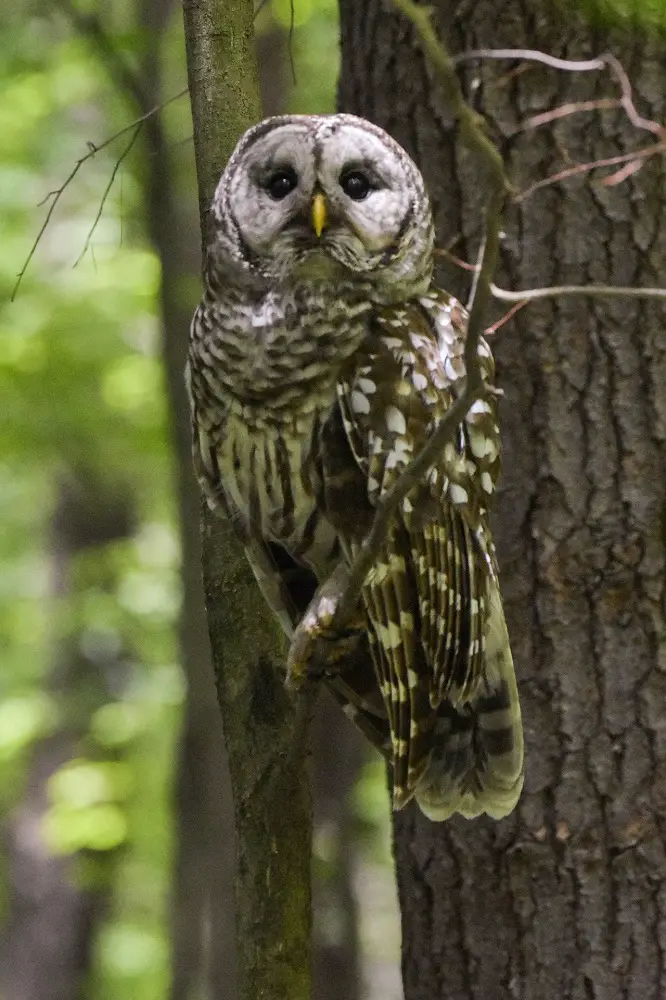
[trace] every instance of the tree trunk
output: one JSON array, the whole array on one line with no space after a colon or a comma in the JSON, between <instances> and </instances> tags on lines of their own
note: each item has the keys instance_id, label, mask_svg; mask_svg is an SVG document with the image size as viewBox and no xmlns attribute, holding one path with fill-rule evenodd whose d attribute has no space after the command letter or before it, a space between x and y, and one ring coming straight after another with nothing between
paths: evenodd
<instances>
[{"instance_id":1,"label":"tree trunk","mask_svg":"<svg viewBox=\"0 0 666 1000\"><path fill-rule=\"evenodd\" d=\"M79 995L89 973L95 933L105 914L114 863L105 857L93 862L85 851L63 856L53 852L44 834L44 819L52 804L48 794L48 782L61 767L81 753L92 713L109 699L109 688L122 670L122 648L103 665L86 655L79 631L57 643L47 687L58 703L62 720L56 731L35 745L28 770L25 793L3 832L9 876L9 916L0 936L0 994L4 1000L72 1000ZM51 530L52 614L57 618L61 605L76 596L76 582L72 578L72 563L83 550L129 536L133 527L132 498L121 492L115 493L88 468L61 477ZM86 862L94 867L96 878L85 882L82 867Z\"/></svg>"},{"instance_id":2,"label":"tree trunk","mask_svg":"<svg viewBox=\"0 0 666 1000\"><path fill-rule=\"evenodd\" d=\"M235 809L238 866L236 886L239 997L244 1000L310 1000L310 884L311 808L307 764L308 699L292 703L284 690L284 641L258 590L229 521L204 510L203 567L208 620L218 692L228 750ZM241 133L261 117L254 46L252 0L185 0L184 11L189 83L192 104L203 244L209 241L209 208L219 176Z\"/></svg>"},{"instance_id":3,"label":"tree trunk","mask_svg":"<svg viewBox=\"0 0 666 1000\"><path fill-rule=\"evenodd\" d=\"M518 672L526 735L526 786L515 814L502 822L461 820L434 826L411 807L395 816L395 848L403 926L403 971L406 1000L621 1000L662 1000L666 993L666 866L664 580L666 389L665 307L651 300L568 298L530 304L494 338L499 384L506 393L501 410L505 468L494 520L509 628ZM456 143L456 130L409 23L378 0L341 0L342 28L341 108L370 118L393 133L422 166L436 209L440 247L461 233L455 253L474 259L485 192L477 164ZM567 283L663 285L666 231L662 216L664 163L656 157L626 183L606 188L586 177L543 189L507 212L499 283L516 289ZM620 111L579 114L536 131L510 134L519 121L557 105L616 94L607 75L557 73L540 65L512 74L515 63L471 63L464 81L505 157L510 177L519 190L565 165L621 153L649 143L649 133L638 134ZM612 49L628 70L641 113L664 119L666 84L663 51L634 24L613 30L587 24L581 11L542 0L457 5L435 3L437 25L451 53L479 47L533 47L567 58L585 58ZM447 266L439 282L460 294L467 286L462 274Z\"/></svg>"},{"instance_id":4,"label":"tree trunk","mask_svg":"<svg viewBox=\"0 0 666 1000\"><path fill-rule=\"evenodd\" d=\"M168 138L158 115L148 120L146 131L146 218L148 234L160 261L162 278L160 289L163 334L162 347L171 422L175 485L181 545L182 604L178 623L180 659L188 683L176 780L175 824L176 842L171 912L172 962L171 1000L187 1000L201 993L212 1000L236 1000L235 949L233 929L234 825L230 783L207 628L201 572L201 549L199 525L199 491L192 468L190 419L184 379L189 323L196 302L182 292L189 285L185 279L196 274L199 262L196 203L185 204L175 188L176 178ZM161 68L162 42L174 4L172 0L139 0L139 21L148 42L142 65L140 113L158 105L165 97Z\"/></svg>"},{"instance_id":5,"label":"tree trunk","mask_svg":"<svg viewBox=\"0 0 666 1000\"><path fill-rule=\"evenodd\" d=\"M363 759L362 738L327 692L319 700L312 726L314 840L315 844L313 882L313 1000L360 1000L362 991L360 961L359 918L354 886L354 871L357 855L354 839L354 818L351 807L350 795Z\"/></svg>"}]
</instances>

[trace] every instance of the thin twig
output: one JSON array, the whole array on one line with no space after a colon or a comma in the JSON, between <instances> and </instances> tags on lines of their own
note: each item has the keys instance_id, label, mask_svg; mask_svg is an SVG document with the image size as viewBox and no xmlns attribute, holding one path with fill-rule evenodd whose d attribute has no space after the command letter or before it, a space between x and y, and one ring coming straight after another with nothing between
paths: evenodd
<instances>
[{"instance_id":1,"label":"thin twig","mask_svg":"<svg viewBox=\"0 0 666 1000\"><path fill-rule=\"evenodd\" d=\"M504 48L502 49L476 49L459 53L452 57L452 62L457 66L465 62L490 59L501 60L519 60L524 62L533 61L539 62L556 69L575 72L585 72L597 70L604 68L605 64L602 57L596 57L590 60L574 60L562 59L537 50Z\"/></svg>"},{"instance_id":2,"label":"thin twig","mask_svg":"<svg viewBox=\"0 0 666 1000\"><path fill-rule=\"evenodd\" d=\"M84 256L90 245L91 240L102 215L107 198L115 180L117 173L123 162L130 152L134 145L143 126L143 122L139 122L136 126L135 130L129 142L115 163L110 177L99 204L98 210L92 225L87 235L83 248L80 253L73 266L76 267L80 262Z\"/></svg>"},{"instance_id":3,"label":"thin twig","mask_svg":"<svg viewBox=\"0 0 666 1000\"><path fill-rule=\"evenodd\" d=\"M351 566L347 583L338 603L333 622L334 629L342 626L354 613L366 578L385 539L389 525L400 504L415 485L422 481L431 467L439 460L445 445L454 435L457 428L474 402L485 397L489 390L482 378L478 352L484 314L491 295L491 280L495 270L499 253L500 218L508 189L508 183L500 154L482 130L482 121L465 102L453 62L434 31L428 10L408 0L393 0L394 6L409 19L418 34L420 43L437 73L450 109L454 112L460 126L461 137L471 151L477 155L487 169L489 194L485 217L484 231L468 323L464 355L466 378L464 391L446 414L424 446L403 471L378 504L372 527Z\"/></svg>"},{"instance_id":4,"label":"thin twig","mask_svg":"<svg viewBox=\"0 0 666 1000\"><path fill-rule=\"evenodd\" d=\"M295 23L295 15L294 0L290 0L290 17L288 39L288 50L292 82L295 87L297 83L293 50L293 46Z\"/></svg>"},{"instance_id":5,"label":"thin twig","mask_svg":"<svg viewBox=\"0 0 666 1000\"><path fill-rule=\"evenodd\" d=\"M435 255L444 257L462 269L471 272L477 272L478 268L478 264L472 264L455 255L446 249L435 248L434 253Z\"/></svg>"},{"instance_id":6,"label":"thin twig","mask_svg":"<svg viewBox=\"0 0 666 1000\"><path fill-rule=\"evenodd\" d=\"M494 335L500 328L513 318L514 315L528 304L528 299L522 299L517 302L497 321L489 327L485 328L484 335L486 337ZM495 286L491 284L491 291Z\"/></svg>"},{"instance_id":7,"label":"thin twig","mask_svg":"<svg viewBox=\"0 0 666 1000\"><path fill-rule=\"evenodd\" d=\"M631 287L596 285L573 285L553 286L513 291L503 289L491 283L491 292L493 297L501 301L512 302L527 302L543 299L564 296L617 297L649 298L666 299L666 289L649 287Z\"/></svg>"},{"instance_id":8,"label":"thin twig","mask_svg":"<svg viewBox=\"0 0 666 1000\"><path fill-rule=\"evenodd\" d=\"M655 155L666 152L666 143L658 143L653 146L648 147L629 153L576 165L562 170L538 181L513 196L513 201L520 204L538 190L567 179L587 173L599 168L637 161L643 161Z\"/></svg>"},{"instance_id":9,"label":"thin twig","mask_svg":"<svg viewBox=\"0 0 666 1000\"><path fill-rule=\"evenodd\" d=\"M458 54L452 60L456 66L469 61L493 59L500 60L513 59L527 62L532 61L539 62L556 69L572 72L587 72L608 68L620 87L622 95L620 101L631 123L637 128L650 131L662 140L666 135L666 129L661 123L642 117L634 105L631 83L625 71L618 59L612 53L606 53L591 60L572 60L560 59L537 50L525 49L477 49Z\"/></svg>"},{"instance_id":10,"label":"thin twig","mask_svg":"<svg viewBox=\"0 0 666 1000\"><path fill-rule=\"evenodd\" d=\"M60 187L48 193L40 204L52 198L52 202L22 267L18 275L10 297L14 301L23 278L61 197L72 182L82 166L99 152L106 148L119 138L141 125L153 115L159 112L165 107L188 93L188 88L185 88L149 110L97 145L89 143L88 152L77 160L71 172Z\"/></svg>"},{"instance_id":11,"label":"thin twig","mask_svg":"<svg viewBox=\"0 0 666 1000\"><path fill-rule=\"evenodd\" d=\"M516 135L522 132L537 128L568 116L582 112L615 109L622 107L622 99L614 98L602 98L600 99L570 103L531 117L522 121L516 128L511 130L511 135Z\"/></svg>"},{"instance_id":12,"label":"thin twig","mask_svg":"<svg viewBox=\"0 0 666 1000\"><path fill-rule=\"evenodd\" d=\"M445 445L454 435L459 425L474 402L485 397L485 388L479 374L479 383L470 380L468 372L465 390L448 411L426 444L409 464L378 503L372 527L353 562L345 589L338 604L333 623L333 629L342 627L354 613L367 575L375 562L379 551L385 540L389 525L398 507L413 487L421 481L438 459Z\"/></svg>"}]
</instances>

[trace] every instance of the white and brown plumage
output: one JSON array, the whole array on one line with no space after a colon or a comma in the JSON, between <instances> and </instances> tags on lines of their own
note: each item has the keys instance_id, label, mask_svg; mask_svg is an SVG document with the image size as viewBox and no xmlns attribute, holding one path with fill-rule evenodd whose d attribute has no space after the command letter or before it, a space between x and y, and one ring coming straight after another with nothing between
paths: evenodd
<instances>
[{"instance_id":1,"label":"white and brown plumage","mask_svg":"<svg viewBox=\"0 0 666 1000\"><path fill-rule=\"evenodd\" d=\"M286 628L291 629L308 603L296 581L299 567L307 567L321 584L342 561L350 562L369 528L378 499L417 452L462 389L465 314L455 299L431 287L433 234L431 210L420 173L404 151L383 130L350 115L270 118L244 135L222 176L214 201L215 238L207 257L205 295L193 319L188 369L197 473L212 505L224 503L241 528L260 586ZM393 761L394 804L399 807L414 796L427 816L441 820L452 814L503 816L513 808L522 787L523 747L519 703L486 511L499 472L499 432L493 403L473 405L442 462L404 501L364 587L360 616L365 622L370 655L329 683L363 730ZM484 377L491 383L494 363L483 339L479 347Z\"/></svg>"}]
</instances>

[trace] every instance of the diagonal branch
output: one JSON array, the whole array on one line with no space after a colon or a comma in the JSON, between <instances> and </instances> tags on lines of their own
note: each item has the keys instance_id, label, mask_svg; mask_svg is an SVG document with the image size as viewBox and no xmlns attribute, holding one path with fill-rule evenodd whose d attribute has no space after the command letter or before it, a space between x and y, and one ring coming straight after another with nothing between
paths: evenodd
<instances>
[{"instance_id":1,"label":"diagonal branch","mask_svg":"<svg viewBox=\"0 0 666 1000\"><path fill-rule=\"evenodd\" d=\"M399 506L410 491L439 459L446 443L452 439L459 425L474 402L484 397L488 391L481 374L478 351L485 312L491 298L491 283L499 257L499 238L501 214L509 187L501 156L483 130L483 121L465 102L453 61L433 29L429 11L408 0L393 0L393 4L412 24L442 86L449 109L456 115L463 141L484 165L488 176L489 197L484 220L484 232L471 300L464 357L466 370L465 390L448 412L426 444L408 465L378 504L373 525L352 564L346 585L338 603L332 624L333 630L342 628L352 615L358 603L366 576L371 568L384 541L388 527Z\"/></svg>"},{"instance_id":2,"label":"diagonal branch","mask_svg":"<svg viewBox=\"0 0 666 1000\"><path fill-rule=\"evenodd\" d=\"M168 105L188 93L188 88L184 88L159 104L151 108L105 140L98 144L89 143L88 152L78 159L70 173L61 186L49 192L41 202L42 205L51 197L52 202L21 269L18 274L10 298L13 302L15 298L23 278L49 224L60 199L77 175L81 167L98 153L129 132L137 128Z\"/></svg>"},{"instance_id":3,"label":"diagonal branch","mask_svg":"<svg viewBox=\"0 0 666 1000\"><path fill-rule=\"evenodd\" d=\"M515 291L506 290L491 284L491 295L496 299L502 301L526 304L531 301L567 296L647 298L666 299L666 288L648 287L631 287L596 285L573 285L553 286Z\"/></svg>"},{"instance_id":4,"label":"diagonal branch","mask_svg":"<svg viewBox=\"0 0 666 1000\"><path fill-rule=\"evenodd\" d=\"M624 164L642 163L650 157L666 152L666 142L660 142L648 147L628 153L575 165L557 172L535 182L528 187L514 195L513 202L519 203L525 200L535 192L540 189L562 181L574 176L578 176L599 168Z\"/></svg>"},{"instance_id":5,"label":"diagonal branch","mask_svg":"<svg viewBox=\"0 0 666 1000\"><path fill-rule=\"evenodd\" d=\"M117 174L123 162L129 154L135 143L143 126L143 122L139 122L136 126L133 134L125 148L116 161L113 168L111 175L101 198L95 218L86 238L83 248L75 262L74 267L78 265L89 248L92 237L101 218L107 198L114 183Z\"/></svg>"},{"instance_id":6,"label":"diagonal branch","mask_svg":"<svg viewBox=\"0 0 666 1000\"><path fill-rule=\"evenodd\" d=\"M649 131L663 140L666 135L666 129L661 123L642 117L634 105L631 83L621 63L612 53L607 53L590 60L571 60L561 59L540 51L531 49L477 49L458 54L451 60L455 67L465 62L489 59L494 60L519 60L524 62L535 61L556 69L571 72L589 72L608 68L621 89L620 103L631 122L636 128Z\"/></svg>"}]
</instances>

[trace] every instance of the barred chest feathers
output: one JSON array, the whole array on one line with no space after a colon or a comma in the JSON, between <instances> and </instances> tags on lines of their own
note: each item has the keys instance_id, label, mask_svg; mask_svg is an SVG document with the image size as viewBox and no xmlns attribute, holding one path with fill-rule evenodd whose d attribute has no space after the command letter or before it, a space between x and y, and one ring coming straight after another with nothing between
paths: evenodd
<instances>
[{"instance_id":1,"label":"barred chest feathers","mask_svg":"<svg viewBox=\"0 0 666 1000\"><path fill-rule=\"evenodd\" d=\"M371 307L367 298L359 298L358 283L348 297L344 288L310 284L306 287L291 287L287 293L272 291L254 301L229 291L224 297L204 300L193 320L188 372L190 393L198 410L199 447L213 491L221 489L250 525L264 537L281 542L293 557L305 562L319 577L329 572L338 550L335 532L317 510L308 477L308 464L314 440L335 402L337 373L342 362L355 351L367 333L367 317Z\"/></svg>"}]
</instances>

